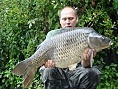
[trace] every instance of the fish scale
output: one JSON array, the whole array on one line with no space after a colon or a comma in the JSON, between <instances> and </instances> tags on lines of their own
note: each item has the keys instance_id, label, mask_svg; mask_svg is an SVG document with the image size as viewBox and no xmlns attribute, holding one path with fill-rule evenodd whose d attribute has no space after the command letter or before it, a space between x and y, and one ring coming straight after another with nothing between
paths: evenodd
<instances>
[{"instance_id":1,"label":"fish scale","mask_svg":"<svg viewBox=\"0 0 118 89\"><path fill-rule=\"evenodd\" d=\"M85 48L94 49L98 52L103 49L107 48L111 45L113 44L111 40L109 38L99 34L94 29L87 27L78 27L74 28L63 28L57 31L54 35L49 38L45 39L40 45L38 48L38 50L31 56L25 60L22 61L18 63L15 67L13 71L14 74L19 76L23 76L24 80L23 81L24 87L28 87L31 84L37 70L40 66L44 65L46 61L51 60L54 62L56 67L62 68L66 68L75 63L81 62L84 58L83 55ZM90 65L92 66L93 54L92 56L93 52L91 51L89 52L91 57L90 61Z\"/></svg>"}]
</instances>

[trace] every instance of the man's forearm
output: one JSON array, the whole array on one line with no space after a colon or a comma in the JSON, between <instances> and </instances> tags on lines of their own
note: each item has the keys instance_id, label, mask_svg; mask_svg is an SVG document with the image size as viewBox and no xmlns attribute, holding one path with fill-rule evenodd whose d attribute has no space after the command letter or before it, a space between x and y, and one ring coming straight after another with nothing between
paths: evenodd
<instances>
[{"instance_id":1,"label":"man's forearm","mask_svg":"<svg viewBox=\"0 0 118 89\"><path fill-rule=\"evenodd\" d=\"M89 67L90 67L90 60L82 60L81 64L84 68Z\"/></svg>"}]
</instances>

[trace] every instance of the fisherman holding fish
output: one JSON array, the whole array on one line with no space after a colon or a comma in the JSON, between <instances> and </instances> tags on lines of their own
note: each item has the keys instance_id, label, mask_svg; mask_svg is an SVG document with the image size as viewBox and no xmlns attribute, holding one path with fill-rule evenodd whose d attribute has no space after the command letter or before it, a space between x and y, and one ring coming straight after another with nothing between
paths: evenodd
<instances>
[{"instance_id":1,"label":"fisherman holding fish","mask_svg":"<svg viewBox=\"0 0 118 89\"><path fill-rule=\"evenodd\" d=\"M61 29L53 30L48 33L45 40L40 44L35 52L31 56L24 60L18 63L17 64L13 70L13 73L18 76L22 76L23 78L23 86L26 88L30 86L37 71L40 66L41 78L44 83L44 89L96 89L96 88L99 83L101 78L100 77L101 73L99 69L95 66L93 66L94 59L93 58L96 54L96 52L98 52L103 49L105 49L112 45L113 43L111 39L96 32L93 28L87 27L76 27L77 21L78 23L78 18L76 10L74 8L67 6L62 9L59 16L60 18Z\"/></svg>"},{"instance_id":2,"label":"fisherman holding fish","mask_svg":"<svg viewBox=\"0 0 118 89\"><path fill-rule=\"evenodd\" d=\"M70 66L70 68L59 68L55 67L55 63L51 60L49 59L45 64L45 65L40 68L41 76L41 78L44 83L44 89L96 89L98 85L100 82L101 76L100 78L101 73L99 69L95 66L92 66L91 68L90 60L91 62L90 58L92 54L90 53L89 52L89 48L86 48L83 55L84 60L81 61L81 63L75 64ZM78 21L77 11L72 7L68 6L65 6L60 12L59 16L60 24L62 28L72 27L76 27L76 25ZM46 40L55 34L56 34L57 30L61 30L60 29L49 31L46 37ZM93 56L97 55L96 54L96 52L93 48Z\"/></svg>"}]
</instances>

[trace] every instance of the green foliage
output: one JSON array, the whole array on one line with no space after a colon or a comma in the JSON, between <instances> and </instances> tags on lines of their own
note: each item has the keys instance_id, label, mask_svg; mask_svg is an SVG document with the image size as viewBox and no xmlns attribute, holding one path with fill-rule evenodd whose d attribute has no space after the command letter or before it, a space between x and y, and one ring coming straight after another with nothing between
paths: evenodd
<instances>
[{"instance_id":1,"label":"green foliage","mask_svg":"<svg viewBox=\"0 0 118 89\"><path fill-rule=\"evenodd\" d=\"M105 60L101 57L97 55L98 58L97 59L99 58L99 61L98 59L96 63L102 72L101 77L101 81L98 87L96 88L99 89L117 89L118 87L117 83L118 85L118 75L117 64L112 63L108 66L104 66L105 64L106 63L102 60Z\"/></svg>"},{"instance_id":2,"label":"green foliage","mask_svg":"<svg viewBox=\"0 0 118 89\"><path fill-rule=\"evenodd\" d=\"M118 54L118 35L114 35L117 29L118 25L118 21L113 21L111 17L111 14L116 13L114 14L118 15L118 0L88 0L0 0L0 52L0 64L1 62L0 69L1 73L0 74L0 89L7 89L7 88L11 89L15 89L20 88L18 89L23 89L22 84L22 79L12 74L12 71L17 62L21 61L27 58L32 55L35 51L38 45L45 39L45 34L46 36L47 32L53 29L56 29L60 27L59 22L58 15L59 9L60 9L64 6L70 5L78 8L79 21L78 26L86 26L93 27L96 31L109 37L114 41L114 45L110 49L115 49L117 54ZM116 65L112 64L108 66L104 66L103 59L104 61L103 56L107 56L105 52L101 52L101 54L97 55L96 59L96 63L101 69L103 71L102 80L99 86L98 85L98 89L114 89L118 88L118 84L117 80L118 76L118 73L116 69ZM32 85L29 89L42 89L42 84L40 78L40 74L41 73L37 72Z\"/></svg>"}]
</instances>

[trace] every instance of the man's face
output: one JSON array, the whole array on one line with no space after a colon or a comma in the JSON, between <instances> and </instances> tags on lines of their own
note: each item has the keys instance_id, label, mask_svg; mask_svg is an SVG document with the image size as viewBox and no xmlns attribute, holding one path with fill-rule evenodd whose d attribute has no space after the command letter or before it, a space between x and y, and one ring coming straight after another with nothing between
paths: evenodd
<instances>
[{"instance_id":1,"label":"man's face","mask_svg":"<svg viewBox=\"0 0 118 89\"><path fill-rule=\"evenodd\" d=\"M60 16L60 23L62 28L71 27L75 27L77 22L78 22L78 19L76 15L75 14L74 10L71 8L65 8L61 11Z\"/></svg>"}]
</instances>

